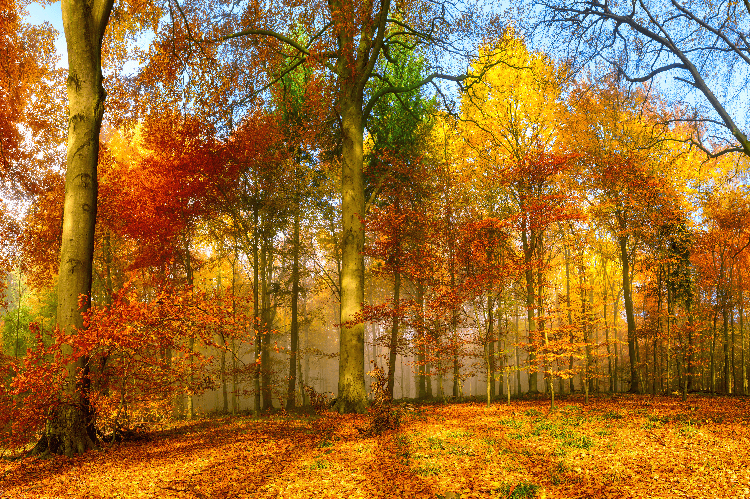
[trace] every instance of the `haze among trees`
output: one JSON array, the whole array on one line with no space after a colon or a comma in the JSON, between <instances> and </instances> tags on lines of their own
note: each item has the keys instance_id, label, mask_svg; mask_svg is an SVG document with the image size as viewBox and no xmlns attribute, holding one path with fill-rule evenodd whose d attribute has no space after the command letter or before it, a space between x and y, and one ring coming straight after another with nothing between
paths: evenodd
<instances>
[{"instance_id":1,"label":"haze among trees","mask_svg":"<svg viewBox=\"0 0 750 499\"><path fill-rule=\"evenodd\" d=\"M212 415L262 415L329 406L340 414L367 413L389 427L392 399L479 401L489 406L532 395L554 407L560 399L622 393L679 396L683 401L695 393L749 396L750 347L744 289L750 286L750 147L747 136L748 5L634 4L630 12L596 2L538 2L519 18L485 2L371 1L236 3L62 0L68 69L59 69L52 27L28 25L24 0L0 2L0 270L2 274L0 385L0 448L75 456L147 425Z\"/></svg>"}]
</instances>

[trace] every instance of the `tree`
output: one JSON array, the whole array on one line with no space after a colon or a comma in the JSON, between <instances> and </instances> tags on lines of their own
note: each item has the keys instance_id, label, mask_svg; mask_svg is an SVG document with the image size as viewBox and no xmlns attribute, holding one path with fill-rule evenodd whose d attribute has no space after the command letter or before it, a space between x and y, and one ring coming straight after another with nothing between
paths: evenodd
<instances>
[{"instance_id":1,"label":"tree","mask_svg":"<svg viewBox=\"0 0 750 499\"><path fill-rule=\"evenodd\" d=\"M178 42L183 47L196 42L202 51L213 50L217 43L237 40L264 54L284 53L289 65L276 72L276 79L304 63L325 67L335 79L334 101L337 115L341 166L342 243L339 382L336 409L341 412L363 412L367 406L364 379L364 324L359 321L364 300L364 226L362 222L365 212L363 165L363 145L365 126L374 106L384 95L408 92L439 79L461 82L466 79L443 70L440 57L433 57L432 71L423 79L408 87L399 87L375 70L381 57L391 60L391 50L401 45L436 53L443 48L465 58L470 52L454 43L456 39L470 40L474 30L486 35L481 26L494 27L477 16L485 9L472 4L455 7L440 3L417 1L393 5L390 0L359 2L341 0L328 2L312 2L301 8L295 3L280 3L266 9L259 9L252 3L240 11L239 17L213 32L211 39L199 40L192 34L201 32L203 10L181 12L186 32ZM306 32L305 43L299 43L293 35L301 29ZM370 84L374 79L388 83L375 90ZM260 38L264 42L259 50L257 42Z\"/></svg>"},{"instance_id":2,"label":"tree","mask_svg":"<svg viewBox=\"0 0 750 499\"><path fill-rule=\"evenodd\" d=\"M7 0L0 3L0 58L5 61L0 70L0 153L0 178L4 184L4 195L26 196L38 194L45 189L44 176L61 160L54 148L63 141L61 125L64 111L63 98L60 88L63 78L62 71L54 69L57 58L52 43L56 31L48 25L36 26L26 24L22 21L24 1Z\"/></svg>"},{"instance_id":3,"label":"tree","mask_svg":"<svg viewBox=\"0 0 750 499\"><path fill-rule=\"evenodd\" d=\"M57 286L58 302L56 323L69 340L62 353L71 354L70 338L85 328L83 314L89 307L92 277L92 267L97 206L97 166L99 150L99 135L104 109L105 95L101 64L102 42L113 5L113 0L62 0L62 12L68 55L69 74L67 80L68 106L68 129L65 191L59 273ZM65 400L58 406L49 419L43 435L34 452L60 453L70 456L93 448L95 436L93 429L92 414L87 394L91 383L87 380L88 363L84 356L67 364L67 379L63 396Z\"/></svg>"},{"instance_id":4,"label":"tree","mask_svg":"<svg viewBox=\"0 0 750 499\"><path fill-rule=\"evenodd\" d=\"M381 259L383 265L378 268L377 274L390 274L394 277L390 340L386 341L389 348L387 392L393 396L401 314L401 304L400 299L402 276L409 278L409 258L411 251L405 246L421 244L409 237L419 230L413 223L421 201L425 196L423 178L417 177L426 170L421 163L421 154L424 149L429 126L428 119L429 104L422 94L422 89L414 85L423 79L424 60L399 45L392 50L390 59L381 61L380 72L388 82L379 86L394 84L404 88L416 87L411 90L384 96L375 104L372 117L368 125L370 150L365 154L368 165L366 175L379 180L369 182L369 199L365 209L378 205L377 218L367 221L379 251L368 253Z\"/></svg>"},{"instance_id":5,"label":"tree","mask_svg":"<svg viewBox=\"0 0 750 499\"><path fill-rule=\"evenodd\" d=\"M638 366L637 337L632 287L637 248L644 245L650 236L657 232L659 226L672 220L678 210L672 187L662 168L674 159L664 144L664 138L669 136L669 130L662 123L661 115L649 93L637 89L630 91L620 88L615 80L605 80L602 85L595 86L597 94L581 89L573 100L574 111L569 118L567 140L572 141L569 147L582 151L581 162L586 172L582 188L590 198L592 216L604 226L616 242L622 270L622 287L627 322L632 392L639 392L641 388Z\"/></svg>"},{"instance_id":6,"label":"tree","mask_svg":"<svg viewBox=\"0 0 750 499\"><path fill-rule=\"evenodd\" d=\"M495 63L481 82L471 87L462 97L465 125L465 139L469 147L466 156L479 166L477 176L486 183L502 183L516 207L518 216L518 228L526 267L525 272L527 323L529 344L538 344L543 324L535 316L542 313L543 287L543 262L545 254L545 230L561 213L550 209L558 202L555 177L567 167L565 153L556 154L559 148L557 119L562 111L561 94L565 71L543 53L530 51L513 29L508 28L496 43L497 47L486 47L481 56L477 71L489 65L481 60L486 58ZM530 355L529 391L537 392L537 366L532 345Z\"/></svg>"},{"instance_id":7,"label":"tree","mask_svg":"<svg viewBox=\"0 0 750 499\"><path fill-rule=\"evenodd\" d=\"M718 5L706 2L642 1L615 3L597 0L535 0L535 5L541 8L542 17L536 27L557 29L557 47L567 47L568 55L581 55L585 62L598 58L613 66L617 76L633 83L658 82L660 76L670 74L684 86L675 92L679 96L684 88L699 91L712 109L715 116L702 116L696 113L686 119L702 126L707 125L722 134L707 140L699 133L693 142L711 156L732 152L741 152L750 157L750 140L747 132L740 128L742 108L733 106L736 90L748 85L747 71L750 66L750 41L747 37L750 2L729 2Z\"/></svg>"}]
</instances>

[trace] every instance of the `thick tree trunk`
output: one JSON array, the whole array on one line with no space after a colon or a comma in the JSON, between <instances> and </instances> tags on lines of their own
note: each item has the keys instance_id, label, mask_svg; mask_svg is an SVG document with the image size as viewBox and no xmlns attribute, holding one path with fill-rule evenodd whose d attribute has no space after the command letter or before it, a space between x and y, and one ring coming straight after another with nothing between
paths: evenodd
<instances>
[{"instance_id":1,"label":"thick tree trunk","mask_svg":"<svg viewBox=\"0 0 750 499\"><path fill-rule=\"evenodd\" d=\"M343 231L342 252L342 267L340 277L341 300L340 323L340 347L338 393L336 407L339 413L357 412L362 414L366 408L366 392L364 378L364 324L357 319L362 310L364 298L364 228L362 219L364 215L363 150L363 133L362 94L342 80L340 74L341 97L339 102L343 140L342 145L342 218Z\"/></svg>"},{"instance_id":2,"label":"thick tree trunk","mask_svg":"<svg viewBox=\"0 0 750 499\"><path fill-rule=\"evenodd\" d=\"M99 146L99 136L104 109L105 94L101 69L101 43L112 7L112 0L62 0L62 14L68 54L69 75L67 81L68 109L68 129L65 191L59 273L57 289L58 301L56 315L56 323L64 335L71 336L84 328L82 313L90 307L94 240L97 206L97 170ZM94 447L93 417L88 397L87 359L81 358L67 366L67 382L61 397L62 404L51 413L42 436L35 448L34 453L50 452L71 456ZM73 348L68 344L62 344L63 354L70 354ZM79 308L79 299L82 295L86 297L83 307Z\"/></svg>"}]
</instances>

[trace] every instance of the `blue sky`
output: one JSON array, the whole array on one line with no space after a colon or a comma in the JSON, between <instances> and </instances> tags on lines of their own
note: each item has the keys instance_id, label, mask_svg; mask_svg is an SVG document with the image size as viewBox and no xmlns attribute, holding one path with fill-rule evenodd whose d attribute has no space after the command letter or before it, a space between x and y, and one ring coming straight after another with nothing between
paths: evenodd
<instances>
[{"instance_id":1,"label":"blue sky","mask_svg":"<svg viewBox=\"0 0 750 499\"><path fill-rule=\"evenodd\" d=\"M61 6L60 2L44 5L34 2L29 5L27 9L29 14L26 19L30 24L40 24L44 22L50 22L54 28L58 31L58 36L55 44L58 53L61 57L60 64L61 67L67 67L67 53L66 46L63 34L63 30L61 10Z\"/></svg>"}]
</instances>

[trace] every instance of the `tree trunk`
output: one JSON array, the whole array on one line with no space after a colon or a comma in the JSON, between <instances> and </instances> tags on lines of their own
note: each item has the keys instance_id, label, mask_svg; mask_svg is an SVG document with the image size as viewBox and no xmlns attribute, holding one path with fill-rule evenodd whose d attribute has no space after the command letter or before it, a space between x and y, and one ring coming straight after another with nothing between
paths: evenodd
<instances>
[{"instance_id":1,"label":"tree trunk","mask_svg":"<svg viewBox=\"0 0 750 499\"><path fill-rule=\"evenodd\" d=\"M517 397L521 392L521 386L520 355L518 345L520 341L520 328L519 323L520 315L516 309L515 321L516 343L514 350L515 355L516 387L516 391Z\"/></svg>"},{"instance_id":2,"label":"tree trunk","mask_svg":"<svg viewBox=\"0 0 750 499\"><path fill-rule=\"evenodd\" d=\"M192 394L192 388L194 379L193 358L192 353L194 352L195 344L195 337L193 333L191 333L188 339L188 350L190 355L188 372L189 386L186 396L187 407L186 412L186 418L191 419L195 418L194 398ZM185 267L186 269L186 280L188 288L192 292L194 282L193 277L193 271L191 259L189 239L186 239Z\"/></svg>"},{"instance_id":3,"label":"tree trunk","mask_svg":"<svg viewBox=\"0 0 750 499\"><path fill-rule=\"evenodd\" d=\"M740 367L741 369L741 377L742 395L748 395L748 382L746 364L746 355L745 357L746 346L744 328L744 292L742 280L742 272L740 271L738 276L739 284L739 327L740 331L741 353Z\"/></svg>"},{"instance_id":4,"label":"tree trunk","mask_svg":"<svg viewBox=\"0 0 750 499\"><path fill-rule=\"evenodd\" d=\"M291 306L290 347L289 376L286 410L294 409L296 404L295 389L297 378L297 371L299 352L299 331L298 308L299 286L299 257L300 235L300 209L299 205L300 201L299 194L295 196L295 205L293 235L293 248Z\"/></svg>"},{"instance_id":5,"label":"tree trunk","mask_svg":"<svg viewBox=\"0 0 750 499\"><path fill-rule=\"evenodd\" d=\"M97 207L97 170L100 132L106 94L104 90L101 68L101 43L113 4L112 0L63 0L61 9L68 54L69 75L67 81L68 109L68 128L65 191L57 297L56 322L62 334L69 337L85 327L82 315L90 306L94 241ZM62 404L51 413L42 436L34 449L35 454L47 452L72 456L94 447L93 415L88 396L87 358L81 358L67 366L67 381L61 397ZM71 354L72 348L67 342L62 345L63 354ZM79 308L80 296L86 297L83 307Z\"/></svg>"},{"instance_id":6,"label":"tree trunk","mask_svg":"<svg viewBox=\"0 0 750 499\"><path fill-rule=\"evenodd\" d=\"M537 373L538 368L534 351L536 340L536 324L534 320L535 312L535 288L534 284L532 262L534 250L534 234L532 230L529 238L527 232L524 221L524 226L521 231L525 270L526 294L525 298L527 315L527 335L529 346L528 354L529 370L529 393L538 393Z\"/></svg>"},{"instance_id":7,"label":"tree trunk","mask_svg":"<svg viewBox=\"0 0 750 499\"><path fill-rule=\"evenodd\" d=\"M426 367L426 338L423 313L424 307L424 285L421 281L417 283L416 296L418 311L417 339L418 343L417 355L418 365L418 390L417 395L420 400L426 398L426 381L425 377Z\"/></svg>"},{"instance_id":8,"label":"tree trunk","mask_svg":"<svg viewBox=\"0 0 750 499\"><path fill-rule=\"evenodd\" d=\"M570 250L566 243L564 249L566 282L566 296L567 312L568 326L572 326L573 322L572 317L571 299L570 290ZM574 377L571 373L569 380L569 390L571 394L575 392ZM574 357L572 353L569 357L569 370L572 374L574 366ZM572 327L570 329L570 341L571 345L575 344L575 339Z\"/></svg>"},{"instance_id":9,"label":"tree trunk","mask_svg":"<svg viewBox=\"0 0 750 499\"><path fill-rule=\"evenodd\" d=\"M259 291L260 280L259 244L260 232L258 207L256 203L253 214L255 231L253 238L253 318L254 340L254 353L255 363L253 371L254 404L253 408L255 417L259 417L261 412L261 387L260 383L261 365L261 341L262 333L260 325L260 308L259 299L261 295Z\"/></svg>"},{"instance_id":10,"label":"tree trunk","mask_svg":"<svg viewBox=\"0 0 750 499\"><path fill-rule=\"evenodd\" d=\"M722 321L724 366L723 390L726 395L731 394L732 390L731 383L731 362L730 353L729 330L729 318L731 303L731 288L733 277L733 265L730 266L728 281L723 292L722 309Z\"/></svg>"},{"instance_id":11,"label":"tree trunk","mask_svg":"<svg viewBox=\"0 0 750 499\"><path fill-rule=\"evenodd\" d=\"M363 152L363 101L362 92L355 83L345 81L353 75L339 75L339 82L341 86L339 103L341 116L342 136L342 221L343 227L342 266L340 278L341 300L340 323L340 351L338 393L336 408L340 413L358 412L363 413L366 408L366 392L364 380L364 324L358 320L364 300L364 227L362 221L364 213Z\"/></svg>"},{"instance_id":12,"label":"tree trunk","mask_svg":"<svg viewBox=\"0 0 750 499\"><path fill-rule=\"evenodd\" d=\"M639 378L637 370L636 334L636 330L631 289L629 263L629 256L627 250L627 235L620 235L618 238L620 249L620 256L622 268L623 292L624 301L626 312L627 327L628 349L630 364L630 393L640 393Z\"/></svg>"},{"instance_id":13,"label":"tree trunk","mask_svg":"<svg viewBox=\"0 0 750 499\"><path fill-rule=\"evenodd\" d=\"M581 303L581 316L583 324L584 356L584 370L581 376L581 384L584 389L584 403L588 404L590 388L590 368L591 352L590 337L589 333L590 323L587 306L586 292L585 288L586 284L586 276L584 267L580 264L579 269L579 284Z\"/></svg>"},{"instance_id":14,"label":"tree trunk","mask_svg":"<svg viewBox=\"0 0 750 499\"><path fill-rule=\"evenodd\" d=\"M487 407L490 407L494 389L493 385L494 369L493 363L494 349L491 347L494 335L493 320L493 311L494 305L491 294L487 296L487 301L488 317L487 332L485 340L485 365L487 374L486 381L486 385Z\"/></svg>"},{"instance_id":15,"label":"tree trunk","mask_svg":"<svg viewBox=\"0 0 750 499\"><path fill-rule=\"evenodd\" d=\"M603 314L605 333L605 340L606 344L608 365L609 391L614 393L614 380L612 366L612 355L611 350L609 329L608 320L607 301L608 297L607 286L605 285L603 296Z\"/></svg>"},{"instance_id":16,"label":"tree trunk","mask_svg":"<svg viewBox=\"0 0 750 499\"><path fill-rule=\"evenodd\" d=\"M261 264L260 269L262 273L261 286L261 291L262 295L261 300L261 329L262 333L261 338L261 362L262 410L269 410L273 409L271 378L271 372L270 339L272 319L271 316L270 283L271 285L273 255L270 237L266 236L262 244L261 251Z\"/></svg>"},{"instance_id":17,"label":"tree trunk","mask_svg":"<svg viewBox=\"0 0 750 499\"><path fill-rule=\"evenodd\" d=\"M232 367L232 414L237 415L239 409L238 406L238 387L237 358L237 352L235 342L235 334L233 334L231 341ZM232 320L233 324L236 317L236 302L235 298L236 280L236 271L235 267L238 257L236 251L232 263L232 282L231 286L232 296Z\"/></svg>"},{"instance_id":18,"label":"tree trunk","mask_svg":"<svg viewBox=\"0 0 750 499\"><path fill-rule=\"evenodd\" d=\"M399 319L398 314L394 311L389 344L388 384L387 386L389 397L394 398L395 368L398 347L399 325ZM394 278L393 301L395 309L398 309L400 300L401 275L397 264Z\"/></svg>"},{"instance_id":19,"label":"tree trunk","mask_svg":"<svg viewBox=\"0 0 750 499\"><path fill-rule=\"evenodd\" d=\"M229 406L226 365L226 354L228 346L226 337L223 326L223 321L221 321L218 326L218 334L222 343L222 347L220 355L220 378L222 390L222 397L223 405L222 410L223 414L228 414L229 410ZM217 279L217 288L222 301L223 301L223 296L221 269L220 264Z\"/></svg>"}]
</instances>

